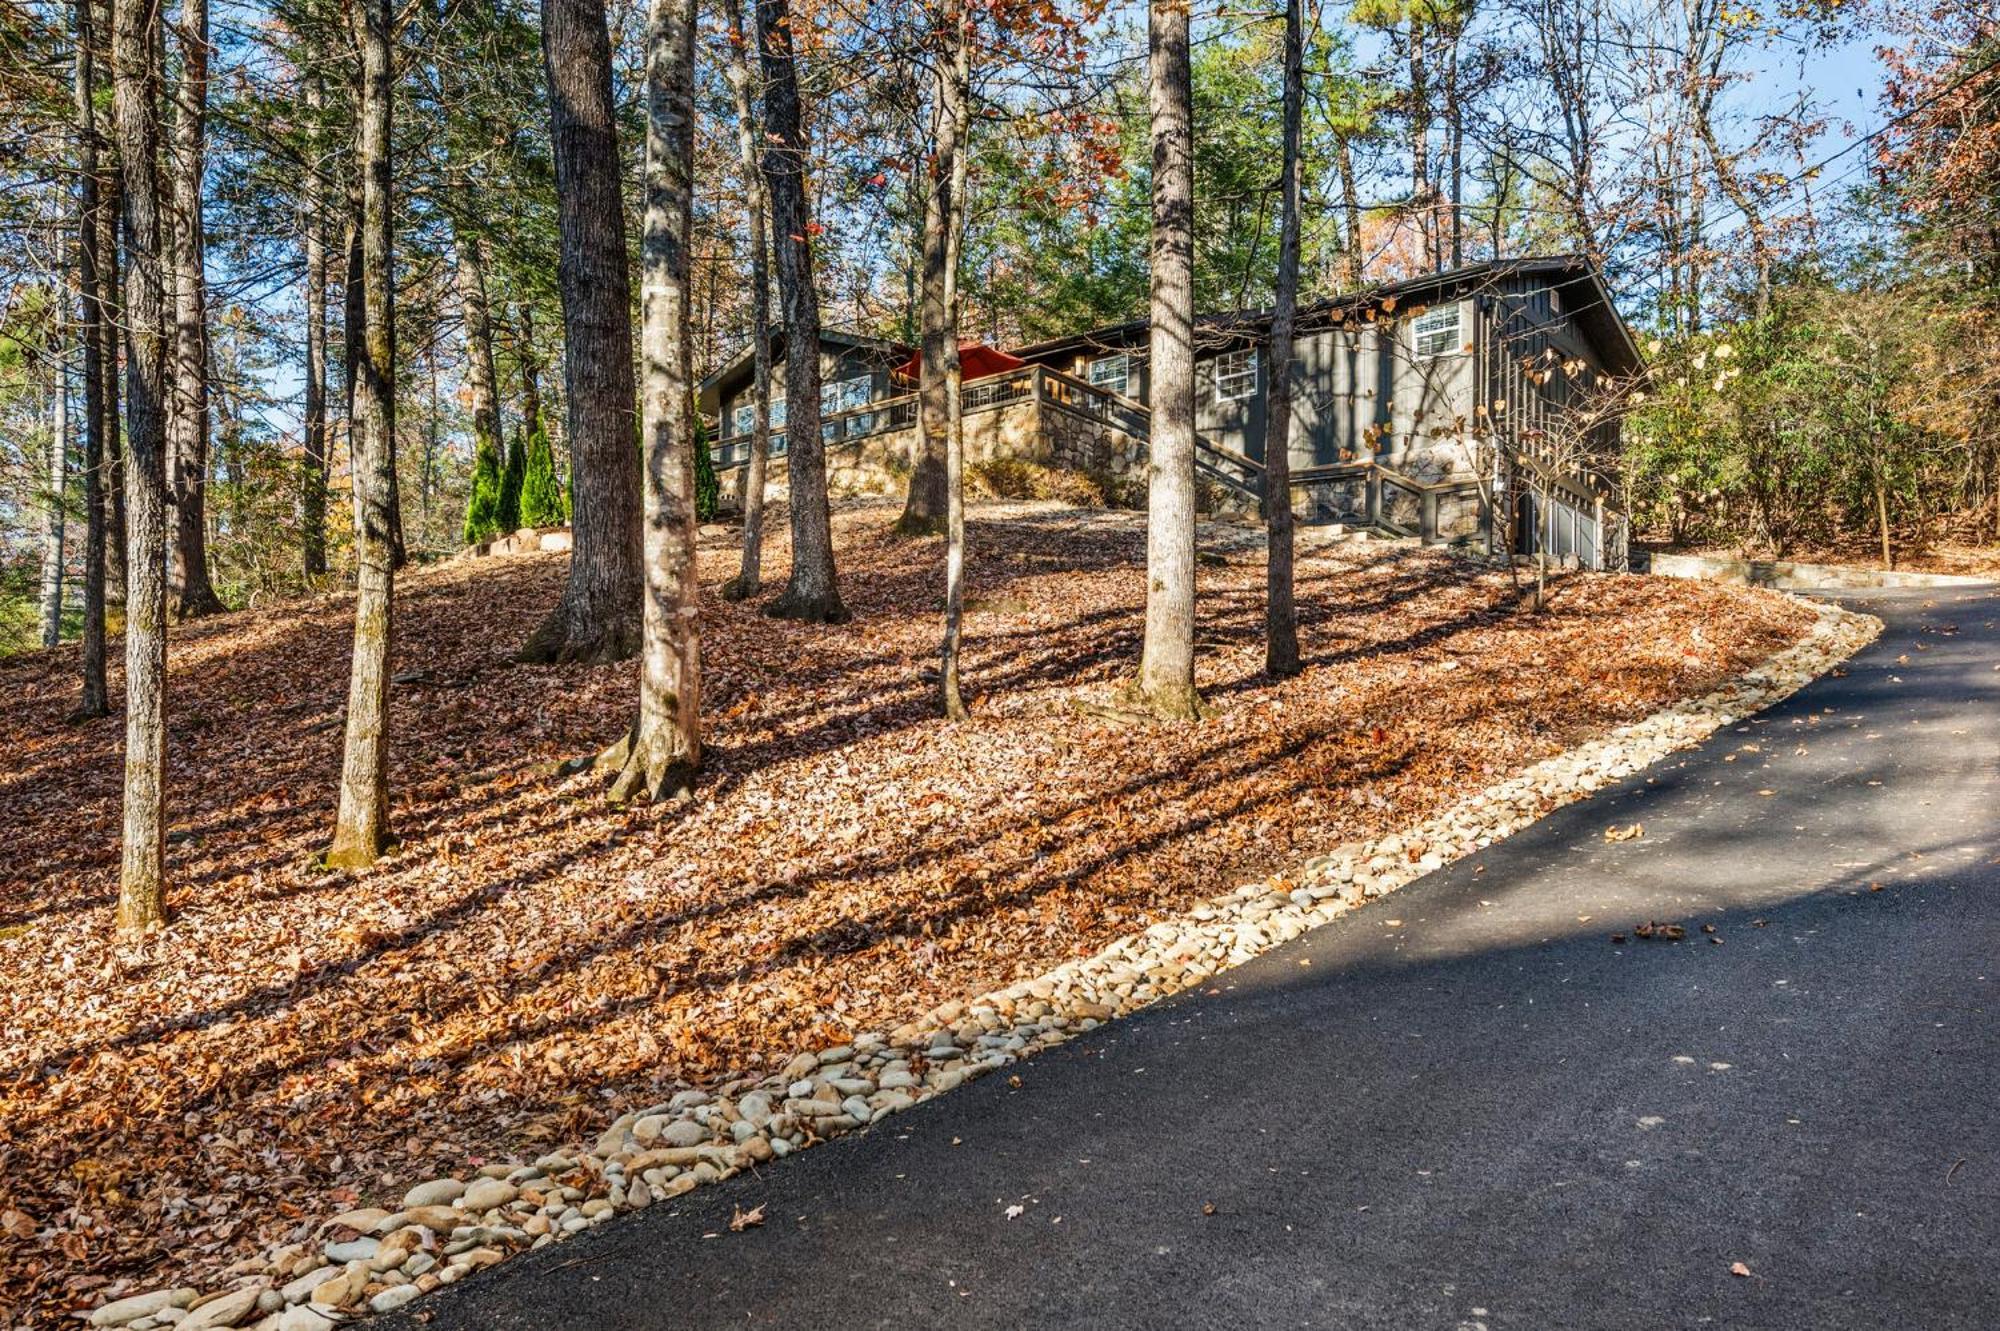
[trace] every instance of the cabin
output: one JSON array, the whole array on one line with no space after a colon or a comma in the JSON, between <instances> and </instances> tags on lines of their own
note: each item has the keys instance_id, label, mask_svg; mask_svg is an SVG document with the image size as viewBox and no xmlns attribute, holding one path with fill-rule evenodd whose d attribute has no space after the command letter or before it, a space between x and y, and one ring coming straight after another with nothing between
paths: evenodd
<instances>
[{"instance_id":1,"label":"cabin","mask_svg":"<svg viewBox=\"0 0 2000 1331\"><path fill-rule=\"evenodd\" d=\"M1355 291L1300 307L1294 325L1293 418L1287 442L1292 506L1303 522L1347 524L1489 551L1543 552L1593 568L1624 568L1628 530L1611 496L1620 445L1615 403L1645 365L1595 266L1577 256L1484 262ZM968 369L962 392L968 463L1007 456L1090 472L1135 487L1143 480L1149 432L1148 324L1137 320L1007 349L962 346ZM1197 461L1205 512L1255 517L1263 503L1269 396L1269 310L1200 316L1195 329ZM837 493L899 493L908 475L916 424L912 351L892 343L831 332L823 337L822 392L830 487ZM703 408L718 418L717 468L739 467L747 456L749 359L745 352L703 386ZM1514 514L1512 530L1492 520L1495 511Z\"/></svg>"}]
</instances>

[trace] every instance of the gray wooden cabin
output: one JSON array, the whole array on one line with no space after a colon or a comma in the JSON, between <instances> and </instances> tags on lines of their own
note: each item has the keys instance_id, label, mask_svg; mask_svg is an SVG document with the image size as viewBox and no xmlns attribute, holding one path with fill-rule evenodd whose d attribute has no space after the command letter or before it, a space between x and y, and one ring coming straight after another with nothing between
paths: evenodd
<instances>
[{"instance_id":1,"label":"gray wooden cabin","mask_svg":"<svg viewBox=\"0 0 2000 1331\"><path fill-rule=\"evenodd\" d=\"M846 419L849 413L895 398L905 390L892 382L892 371L912 354L912 347L842 329L823 328L820 337L820 400L823 420ZM700 413L716 423L715 440L728 448L718 448L717 462L734 462L751 430L754 393L754 350L747 344L699 385L696 404ZM786 419L786 338L781 328L771 335L771 431L775 440L782 435Z\"/></svg>"},{"instance_id":2,"label":"gray wooden cabin","mask_svg":"<svg viewBox=\"0 0 2000 1331\"><path fill-rule=\"evenodd\" d=\"M1294 411L1288 457L1304 519L1417 527L1430 539L1480 539L1525 550L1540 547L1594 567L1623 565L1625 535L1619 514L1602 510L1620 446L1616 418L1586 401L1643 370L1642 356L1594 266L1577 256L1485 262L1356 291L1301 307L1295 324ZM1220 484L1248 479L1260 470L1267 448L1269 311L1198 317L1196 328L1196 425L1201 438L1198 465ZM1148 322L1139 320L1014 348L1012 353L1143 404L1149 399ZM1524 530L1506 543L1484 517L1484 496L1494 493L1489 467L1522 486ZM1561 429L1566 414L1589 418L1587 447ZM1233 454L1258 466L1231 465Z\"/></svg>"},{"instance_id":3,"label":"gray wooden cabin","mask_svg":"<svg viewBox=\"0 0 2000 1331\"><path fill-rule=\"evenodd\" d=\"M1596 405L1644 368L1639 352L1591 263L1567 256L1488 262L1365 289L1301 308L1295 336L1295 413L1289 446L1293 507L1308 522L1346 522L1433 541L1549 554L1595 568L1625 567L1627 524L1608 497L1619 446L1617 415ZM973 457L1014 456L1141 479L1149 434L1148 326L1139 320L1010 349L1024 366L965 384L968 447ZM1254 513L1264 501L1269 311L1245 311L1197 319L1197 460L1207 510ZM896 343L828 331L822 343L823 427L835 487L891 494L900 483L915 431L916 399L889 371L911 353ZM701 407L718 421L717 466L728 471L746 460L751 364L746 350L702 385ZM1497 530L1491 515L1515 498L1516 530ZM773 453L783 447L774 421Z\"/></svg>"}]
</instances>

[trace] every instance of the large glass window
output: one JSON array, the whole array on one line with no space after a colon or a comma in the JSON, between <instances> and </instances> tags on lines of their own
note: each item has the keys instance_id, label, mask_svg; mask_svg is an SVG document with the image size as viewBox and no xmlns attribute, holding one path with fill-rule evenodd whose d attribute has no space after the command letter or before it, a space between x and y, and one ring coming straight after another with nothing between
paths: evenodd
<instances>
[{"instance_id":1,"label":"large glass window","mask_svg":"<svg viewBox=\"0 0 2000 1331\"><path fill-rule=\"evenodd\" d=\"M1222 353L1215 359L1215 402L1220 403L1244 400L1253 397L1256 391L1258 375L1257 352L1253 347Z\"/></svg>"},{"instance_id":2,"label":"large glass window","mask_svg":"<svg viewBox=\"0 0 2000 1331\"><path fill-rule=\"evenodd\" d=\"M1421 312L1412 322L1413 353L1419 360L1457 353L1462 349L1461 306L1457 301Z\"/></svg>"},{"instance_id":3,"label":"large glass window","mask_svg":"<svg viewBox=\"0 0 2000 1331\"><path fill-rule=\"evenodd\" d=\"M865 375L824 384L821 391L821 410L825 415L865 407L871 399L871 376Z\"/></svg>"},{"instance_id":4,"label":"large glass window","mask_svg":"<svg viewBox=\"0 0 2000 1331\"><path fill-rule=\"evenodd\" d=\"M753 428L755 411L754 401L743 401L732 410L730 425L731 437L751 434ZM781 430L786 420L785 403L783 397L773 397L770 406L769 428L773 431Z\"/></svg>"},{"instance_id":5,"label":"large glass window","mask_svg":"<svg viewBox=\"0 0 2000 1331\"><path fill-rule=\"evenodd\" d=\"M1088 362L1087 379L1091 385L1123 395L1129 386L1131 358L1128 354L1121 353L1096 357Z\"/></svg>"}]
</instances>

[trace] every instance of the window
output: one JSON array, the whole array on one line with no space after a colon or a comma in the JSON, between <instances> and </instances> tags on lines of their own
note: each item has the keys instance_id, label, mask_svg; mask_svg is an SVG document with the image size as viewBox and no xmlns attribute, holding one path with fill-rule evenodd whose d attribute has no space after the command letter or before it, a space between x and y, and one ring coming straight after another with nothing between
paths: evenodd
<instances>
[{"instance_id":1,"label":"window","mask_svg":"<svg viewBox=\"0 0 2000 1331\"><path fill-rule=\"evenodd\" d=\"M1096 357L1089 362L1087 368L1087 380L1092 386L1106 389L1123 395L1127 390L1130 378L1130 358L1128 354L1121 353Z\"/></svg>"},{"instance_id":2,"label":"window","mask_svg":"<svg viewBox=\"0 0 2000 1331\"><path fill-rule=\"evenodd\" d=\"M824 384L821 391L821 410L825 415L864 407L871 399L871 377L865 375Z\"/></svg>"},{"instance_id":3,"label":"window","mask_svg":"<svg viewBox=\"0 0 2000 1331\"><path fill-rule=\"evenodd\" d=\"M755 407L754 400L742 402L733 409L731 416L731 436L738 436L751 434L754 424ZM770 405L769 428L774 431L782 429L786 418L785 405L783 397L774 397Z\"/></svg>"},{"instance_id":4,"label":"window","mask_svg":"<svg viewBox=\"0 0 2000 1331\"><path fill-rule=\"evenodd\" d=\"M1462 348L1461 306L1456 301L1424 311L1412 320L1413 353L1419 360L1458 353Z\"/></svg>"},{"instance_id":5,"label":"window","mask_svg":"<svg viewBox=\"0 0 2000 1331\"><path fill-rule=\"evenodd\" d=\"M1257 352L1253 347L1220 354L1215 361L1215 401L1219 403L1244 400L1255 395L1258 377Z\"/></svg>"}]
</instances>

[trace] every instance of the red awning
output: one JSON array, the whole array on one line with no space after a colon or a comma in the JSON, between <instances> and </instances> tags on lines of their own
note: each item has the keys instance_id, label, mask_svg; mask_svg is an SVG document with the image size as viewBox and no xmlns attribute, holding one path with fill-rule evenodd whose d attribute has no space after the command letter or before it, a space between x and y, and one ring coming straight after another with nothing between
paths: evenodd
<instances>
[{"instance_id":1,"label":"red awning","mask_svg":"<svg viewBox=\"0 0 2000 1331\"><path fill-rule=\"evenodd\" d=\"M966 340L958 344L962 378L968 382L1024 367L1027 362L976 340ZM921 351L918 351L893 371L896 378L914 382L920 377Z\"/></svg>"}]
</instances>

